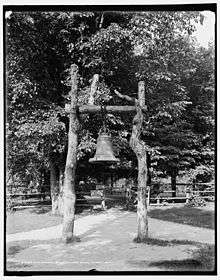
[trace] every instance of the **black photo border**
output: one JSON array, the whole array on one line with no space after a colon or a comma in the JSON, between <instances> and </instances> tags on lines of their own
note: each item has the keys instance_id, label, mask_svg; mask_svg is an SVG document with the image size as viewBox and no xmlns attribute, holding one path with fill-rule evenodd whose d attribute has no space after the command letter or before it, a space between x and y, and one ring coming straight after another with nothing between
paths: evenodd
<instances>
[{"instance_id":1,"label":"black photo border","mask_svg":"<svg viewBox=\"0 0 220 280\"><path fill-rule=\"evenodd\" d=\"M6 124L7 117L6 111L6 101L7 97L6 88L6 54L7 50L6 39L6 26L5 13L9 11L15 12L36 11L76 11L80 12L89 11L143 11L201 11L208 10L215 13L215 19L217 20L217 3L207 3L205 4L174 4L140 5L3 5L3 59L4 65L3 78L4 100L4 271L3 269L4 276L25 276L68 275L98 275L165 275L176 275L180 276L187 275L217 275L217 23L215 23L215 112L214 110L215 118L215 189L216 193L215 206L215 269L212 271L8 271L6 268L6 198Z\"/></svg>"}]
</instances>

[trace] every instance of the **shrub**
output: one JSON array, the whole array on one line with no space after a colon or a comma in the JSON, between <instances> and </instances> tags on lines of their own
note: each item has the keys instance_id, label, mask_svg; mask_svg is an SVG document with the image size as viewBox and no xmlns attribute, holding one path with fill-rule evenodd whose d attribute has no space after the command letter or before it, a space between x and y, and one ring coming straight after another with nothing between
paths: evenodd
<instances>
[{"instance_id":1,"label":"shrub","mask_svg":"<svg viewBox=\"0 0 220 280\"><path fill-rule=\"evenodd\" d=\"M201 207L206 206L206 202L201 196L193 194L194 195L191 195L186 204L186 206L191 207L196 207L200 206Z\"/></svg>"}]
</instances>

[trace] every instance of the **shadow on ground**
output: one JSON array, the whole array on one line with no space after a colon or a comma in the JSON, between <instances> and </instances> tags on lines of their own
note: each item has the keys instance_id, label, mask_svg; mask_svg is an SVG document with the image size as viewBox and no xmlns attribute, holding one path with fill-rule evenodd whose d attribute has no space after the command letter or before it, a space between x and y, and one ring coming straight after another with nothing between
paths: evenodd
<instances>
[{"instance_id":1,"label":"shadow on ground","mask_svg":"<svg viewBox=\"0 0 220 280\"><path fill-rule=\"evenodd\" d=\"M192 259L188 258L190 259L178 260L168 260L153 262L150 263L149 266L154 266L162 268L166 270L171 270L180 271L185 270L189 271L198 270L204 270L204 269L201 263L198 261L194 259Z\"/></svg>"},{"instance_id":2,"label":"shadow on ground","mask_svg":"<svg viewBox=\"0 0 220 280\"><path fill-rule=\"evenodd\" d=\"M167 246L184 245L201 245L205 243L203 243L197 242L189 240L179 240L175 239L171 240L167 240L154 238L147 238L145 242L141 242L149 245L165 247ZM136 240L136 237L134 240L135 243L140 243L140 242Z\"/></svg>"},{"instance_id":3,"label":"shadow on ground","mask_svg":"<svg viewBox=\"0 0 220 280\"><path fill-rule=\"evenodd\" d=\"M168 260L162 261L152 262L148 264L150 266L162 268L165 270L184 271L195 271L193 270L202 271L212 271L214 270L214 266L213 265L209 267L204 267L203 263L195 259L186 259L182 260Z\"/></svg>"},{"instance_id":4,"label":"shadow on ground","mask_svg":"<svg viewBox=\"0 0 220 280\"><path fill-rule=\"evenodd\" d=\"M193 226L214 229L214 215L213 211L202 209L194 208L190 208L186 206L182 206L184 207L176 207L165 209L152 209L149 213L149 217L166 221L190 225Z\"/></svg>"},{"instance_id":5,"label":"shadow on ground","mask_svg":"<svg viewBox=\"0 0 220 280\"><path fill-rule=\"evenodd\" d=\"M213 245L202 245L204 246L199 246L197 249L192 252L192 257L190 258L179 260L164 260L149 262L151 261L139 260L130 261L128 262L132 265L143 267L154 267L159 268L165 271L169 270L174 271L214 271L215 269L215 250ZM199 244L194 244L197 245Z\"/></svg>"},{"instance_id":6,"label":"shadow on ground","mask_svg":"<svg viewBox=\"0 0 220 280\"><path fill-rule=\"evenodd\" d=\"M7 248L7 252L8 256L13 256L15 255L26 248L25 246L16 245L12 245L14 246L11 246Z\"/></svg>"},{"instance_id":7,"label":"shadow on ground","mask_svg":"<svg viewBox=\"0 0 220 280\"><path fill-rule=\"evenodd\" d=\"M186 259L182 260L165 260L153 262L145 261L143 260L129 261L129 264L137 266L144 268L145 267L156 267L161 269L165 271L171 270L172 271L185 271L204 270L202 264L198 261L194 259Z\"/></svg>"}]
</instances>

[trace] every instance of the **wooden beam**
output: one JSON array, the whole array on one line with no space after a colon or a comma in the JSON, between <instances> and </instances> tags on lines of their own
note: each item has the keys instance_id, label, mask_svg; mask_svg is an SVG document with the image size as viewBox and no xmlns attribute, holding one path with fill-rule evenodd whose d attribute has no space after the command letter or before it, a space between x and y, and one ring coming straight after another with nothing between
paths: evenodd
<instances>
[{"instance_id":1,"label":"wooden beam","mask_svg":"<svg viewBox=\"0 0 220 280\"><path fill-rule=\"evenodd\" d=\"M99 76L98 74L94 74L93 77L91 85L90 94L88 102L89 105L93 105L94 103L94 96L97 89L99 80Z\"/></svg>"},{"instance_id":2,"label":"wooden beam","mask_svg":"<svg viewBox=\"0 0 220 280\"><path fill-rule=\"evenodd\" d=\"M109 112L135 112L136 110L135 106L106 106L106 111ZM101 110L101 106L93 105L84 105L79 107L79 112L82 113L93 113L100 112Z\"/></svg>"},{"instance_id":3,"label":"wooden beam","mask_svg":"<svg viewBox=\"0 0 220 280\"><path fill-rule=\"evenodd\" d=\"M115 106L106 106L106 111L109 113L113 112L117 113L130 112L134 112L136 111L136 107L134 106L130 106L126 105L122 106L117 106L117 105ZM78 106L78 109L79 113L83 114L88 113L94 113L101 112L101 106L95 105L81 105L83 106ZM71 113L70 107L69 104L66 104L65 109L67 113ZM144 111L147 111L147 106L145 106L141 109Z\"/></svg>"}]
</instances>

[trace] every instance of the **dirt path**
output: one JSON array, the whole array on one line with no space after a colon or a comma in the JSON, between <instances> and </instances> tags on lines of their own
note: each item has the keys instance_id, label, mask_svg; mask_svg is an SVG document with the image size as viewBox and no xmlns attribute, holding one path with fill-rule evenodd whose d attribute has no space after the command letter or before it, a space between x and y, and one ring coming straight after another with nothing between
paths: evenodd
<instances>
[{"instance_id":1,"label":"dirt path","mask_svg":"<svg viewBox=\"0 0 220 280\"><path fill-rule=\"evenodd\" d=\"M118 209L111 209L102 214L94 216L89 216L78 219L75 224L75 234L80 236L82 242L65 245L60 242L61 230L61 225L53 227L21 233L11 234L7 236L8 247L11 247L12 252L8 257L8 270L41 270L66 271L64 270L78 271L82 270L87 271L92 269L108 271L162 270L158 262L180 261L184 261L191 258L192 250L198 249L198 242L214 244L214 231L209 229L200 228L154 219L149 219L150 237L169 241L165 247L155 245L139 244L132 242L136 232L136 214ZM175 245L170 241L174 240ZM15 250L13 254L13 245Z\"/></svg>"}]
</instances>

